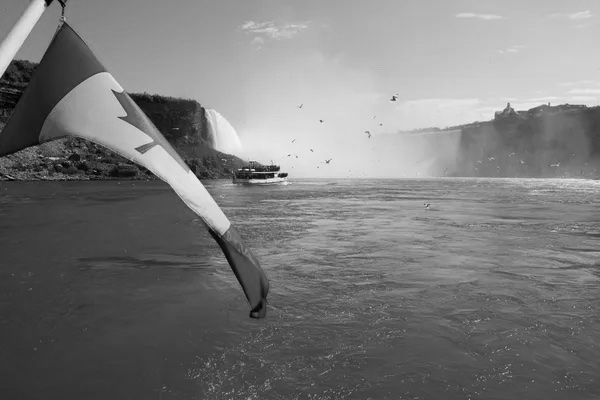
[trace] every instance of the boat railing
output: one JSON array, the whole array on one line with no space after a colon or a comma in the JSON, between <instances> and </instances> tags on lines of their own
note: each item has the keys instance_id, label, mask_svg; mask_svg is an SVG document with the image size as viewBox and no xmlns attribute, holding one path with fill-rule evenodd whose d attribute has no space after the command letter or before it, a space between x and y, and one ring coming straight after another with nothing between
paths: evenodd
<instances>
[{"instance_id":1,"label":"boat railing","mask_svg":"<svg viewBox=\"0 0 600 400\"><path fill-rule=\"evenodd\" d=\"M251 161L249 165L249 166L244 167L237 170L239 171L262 172L277 172L281 169L279 165L261 165L255 162Z\"/></svg>"}]
</instances>

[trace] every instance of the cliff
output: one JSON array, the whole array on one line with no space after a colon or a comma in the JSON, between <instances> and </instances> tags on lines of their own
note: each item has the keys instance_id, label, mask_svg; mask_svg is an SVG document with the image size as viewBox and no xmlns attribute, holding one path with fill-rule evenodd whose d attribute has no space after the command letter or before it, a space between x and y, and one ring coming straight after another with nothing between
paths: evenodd
<instances>
[{"instance_id":1,"label":"cliff","mask_svg":"<svg viewBox=\"0 0 600 400\"><path fill-rule=\"evenodd\" d=\"M0 179L13 179L18 180L43 179L156 179L152 173L113 152L93 143L77 139L64 139L29 148L8 156L0 157ZM182 157L200 179L230 178L233 171L246 163L240 158L214 150L204 109L197 101L156 95L134 93L130 95ZM0 131L7 121L26 87L37 64L22 60L14 60L0 80Z\"/></svg>"},{"instance_id":2,"label":"cliff","mask_svg":"<svg viewBox=\"0 0 600 400\"><path fill-rule=\"evenodd\" d=\"M600 179L600 107L591 107L565 104L557 106L544 105L525 111L510 110L497 113L494 120L461 127L461 138L459 160L451 174L455 176L544 177L585 178Z\"/></svg>"}]
</instances>

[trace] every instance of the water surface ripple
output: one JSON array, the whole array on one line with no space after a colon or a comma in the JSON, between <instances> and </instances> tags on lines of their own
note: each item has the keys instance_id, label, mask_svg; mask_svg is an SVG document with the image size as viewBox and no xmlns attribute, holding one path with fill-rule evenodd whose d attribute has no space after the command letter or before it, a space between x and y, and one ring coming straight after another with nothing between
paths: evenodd
<instances>
[{"instance_id":1,"label":"water surface ripple","mask_svg":"<svg viewBox=\"0 0 600 400\"><path fill-rule=\"evenodd\" d=\"M197 219L164 184L155 182L66 182L4 183L0 184L0 361L2 392L10 398L161 399L586 399L600 398L600 181L575 180L483 179L427 179L419 180L298 180L287 186L253 188L236 186L227 181L207 182L208 189L257 256L272 282L267 320L250 320L245 299L221 252Z\"/></svg>"}]
</instances>

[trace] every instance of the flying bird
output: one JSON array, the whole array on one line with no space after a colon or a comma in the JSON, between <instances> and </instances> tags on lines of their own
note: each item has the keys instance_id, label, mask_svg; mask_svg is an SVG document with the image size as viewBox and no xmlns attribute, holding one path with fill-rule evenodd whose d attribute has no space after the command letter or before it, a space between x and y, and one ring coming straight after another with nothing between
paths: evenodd
<instances>
[{"instance_id":1,"label":"flying bird","mask_svg":"<svg viewBox=\"0 0 600 400\"><path fill-rule=\"evenodd\" d=\"M559 167L560 165L560 163L555 163L557 164L550 164L547 166L554 167Z\"/></svg>"},{"instance_id":2,"label":"flying bird","mask_svg":"<svg viewBox=\"0 0 600 400\"><path fill-rule=\"evenodd\" d=\"M380 122L379 126L383 126L382 122L381 124Z\"/></svg>"},{"instance_id":3,"label":"flying bird","mask_svg":"<svg viewBox=\"0 0 600 400\"><path fill-rule=\"evenodd\" d=\"M424 203L425 209L428 210L429 210L430 207L430 203Z\"/></svg>"},{"instance_id":4,"label":"flying bird","mask_svg":"<svg viewBox=\"0 0 600 400\"><path fill-rule=\"evenodd\" d=\"M364 132L368 135L368 138L371 138L371 134L370 131L367 130L367 131Z\"/></svg>"},{"instance_id":5,"label":"flying bird","mask_svg":"<svg viewBox=\"0 0 600 400\"><path fill-rule=\"evenodd\" d=\"M313 149L308 149L312 152L314 152Z\"/></svg>"},{"instance_id":6,"label":"flying bird","mask_svg":"<svg viewBox=\"0 0 600 400\"><path fill-rule=\"evenodd\" d=\"M377 116L373 116L372 119L375 119L376 117Z\"/></svg>"},{"instance_id":7,"label":"flying bird","mask_svg":"<svg viewBox=\"0 0 600 400\"><path fill-rule=\"evenodd\" d=\"M295 139L293 139L292 142L293 143L297 140Z\"/></svg>"},{"instance_id":8,"label":"flying bird","mask_svg":"<svg viewBox=\"0 0 600 400\"><path fill-rule=\"evenodd\" d=\"M391 101L395 101L393 102L397 101L397 95L393 95L391 99L389 100Z\"/></svg>"},{"instance_id":9,"label":"flying bird","mask_svg":"<svg viewBox=\"0 0 600 400\"><path fill-rule=\"evenodd\" d=\"M326 160L325 161L326 164L329 164L332 159L331 157L330 159Z\"/></svg>"},{"instance_id":10,"label":"flying bird","mask_svg":"<svg viewBox=\"0 0 600 400\"><path fill-rule=\"evenodd\" d=\"M488 161L490 161L490 162L495 159L493 156L492 157L488 157Z\"/></svg>"},{"instance_id":11,"label":"flying bird","mask_svg":"<svg viewBox=\"0 0 600 400\"><path fill-rule=\"evenodd\" d=\"M322 123L325 121L321 119L320 118L319 122Z\"/></svg>"},{"instance_id":12,"label":"flying bird","mask_svg":"<svg viewBox=\"0 0 600 400\"><path fill-rule=\"evenodd\" d=\"M303 107L303 103L298 106L296 107L298 108L302 108Z\"/></svg>"}]
</instances>

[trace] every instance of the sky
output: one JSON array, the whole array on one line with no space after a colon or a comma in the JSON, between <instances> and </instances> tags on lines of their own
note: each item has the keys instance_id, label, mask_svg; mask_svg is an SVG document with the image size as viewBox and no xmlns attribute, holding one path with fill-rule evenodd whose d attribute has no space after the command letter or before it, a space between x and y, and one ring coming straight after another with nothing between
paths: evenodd
<instances>
[{"instance_id":1,"label":"sky","mask_svg":"<svg viewBox=\"0 0 600 400\"><path fill-rule=\"evenodd\" d=\"M243 147L238 156L266 163L273 161L294 176L342 177L430 174L424 166L439 158L441 146L454 149L457 145L437 136L408 137L397 132L406 129L449 126L490 119L509 102L517 111L548 103L598 105L600 101L600 52L598 48L600 3L590 0L504 1L472 0L357 1L353 0L242 0L214 1L188 0L167 1L149 0L68 0L66 18L119 83L129 92L144 92L195 99L205 107L217 110L236 130ZM45 13L16 57L39 62L51 39L60 17L60 5L55 2ZM24 10L27 0L4 0L0 8L0 39ZM397 102L389 101L397 93Z\"/></svg>"}]
</instances>

